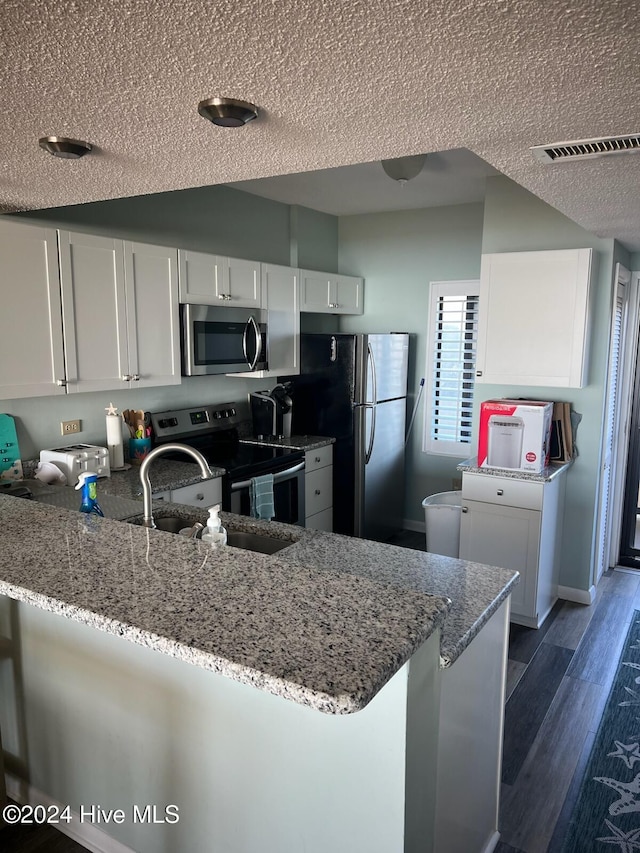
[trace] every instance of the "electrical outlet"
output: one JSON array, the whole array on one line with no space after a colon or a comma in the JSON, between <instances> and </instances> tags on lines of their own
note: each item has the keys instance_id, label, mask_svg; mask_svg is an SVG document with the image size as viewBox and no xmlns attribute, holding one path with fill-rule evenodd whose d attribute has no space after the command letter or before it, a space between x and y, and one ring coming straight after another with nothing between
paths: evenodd
<instances>
[{"instance_id":1,"label":"electrical outlet","mask_svg":"<svg viewBox=\"0 0 640 853\"><path fill-rule=\"evenodd\" d=\"M81 421L79 420L61 421L61 435L67 435L81 432Z\"/></svg>"}]
</instances>

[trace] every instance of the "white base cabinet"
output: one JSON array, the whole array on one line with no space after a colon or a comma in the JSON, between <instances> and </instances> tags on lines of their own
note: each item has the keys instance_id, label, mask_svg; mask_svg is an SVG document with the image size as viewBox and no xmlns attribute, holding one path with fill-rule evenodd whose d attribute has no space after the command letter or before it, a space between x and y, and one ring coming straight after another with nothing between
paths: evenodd
<instances>
[{"instance_id":1,"label":"white base cabinet","mask_svg":"<svg viewBox=\"0 0 640 853\"><path fill-rule=\"evenodd\" d=\"M194 484L153 494L153 500L170 502L207 509L211 506L222 503L222 480L220 476L209 480L203 480Z\"/></svg>"},{"instance_id":2,"label":"white base cabinet","mask_svg":"<svg viewBox=\"0 0 640 853\"><path fill-rule=\"evenodd\" d=\"M488 474L462 472L462 508L460 534L460 559L511 569L519 572L521 577L511 596L511 621L530 627L539 628L557 599L558 562L564 501L565 473L561 472L548 482L520 480Z\"/></svg>"},{"instance_id":3,"label":"white base cabinet","mask_svg":"<svg viewBox=\"0 0 640 853\"><path fill-rule=\"evenodd\" d=\"M328 532L333 532L333 467L332 463L333 451L332 445L328 445L318 449L306 452L305 457L305 527Z\"/></svg>"}]
</instances>

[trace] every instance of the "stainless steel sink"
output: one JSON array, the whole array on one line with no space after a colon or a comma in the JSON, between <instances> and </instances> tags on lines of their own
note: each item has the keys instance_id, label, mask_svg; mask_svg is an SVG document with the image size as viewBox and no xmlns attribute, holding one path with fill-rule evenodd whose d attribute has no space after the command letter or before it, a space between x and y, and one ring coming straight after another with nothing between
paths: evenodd
<instances>
[{"instance_id":1,"label":"stainless steel sink","mask_svg":"<svg viewBox=\"0 0 640 853\"><path fill-rule=\"evenodd\" d=\"M227 545L229 546L266 554L273 554L293 544L292 542L258 534L247 532L232 531L228 533Z\"/></svg>"},{"instance_id":2,"label":"stainless steel sink","mask_svg":"<svg viewBox=\"0 0 640 853\"><path fill-rule=\"evenodd\" d=\"M293 544L292 542L260 534L241 531L228 531L227 545L233 547L269 555L277 552ZM189 520L183 517L175 516L164 516L155 518L156 529L178 535L180 530L191 526ZM142 515L126 520L130 523L142 526ZM201 531L197 531L197 538L200 538Z\"/></svg>"}]
</instances>

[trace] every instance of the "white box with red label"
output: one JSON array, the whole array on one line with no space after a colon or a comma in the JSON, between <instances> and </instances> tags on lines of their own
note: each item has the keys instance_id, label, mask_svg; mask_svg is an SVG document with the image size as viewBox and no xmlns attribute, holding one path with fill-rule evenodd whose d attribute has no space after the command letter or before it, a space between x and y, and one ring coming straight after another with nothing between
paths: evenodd
<instances>
[{"instance_id":1,"label":"white box with red label","mask_svg":"<svg viewBox=\"0 0 640 853\"><path fill-rule=\"evenodd\" d=\"M503 399L485 401L481 403L478 448L478 467L525 471L539 473L548 464L553 407L553 402Z\"/></svg>"}]
</instances>

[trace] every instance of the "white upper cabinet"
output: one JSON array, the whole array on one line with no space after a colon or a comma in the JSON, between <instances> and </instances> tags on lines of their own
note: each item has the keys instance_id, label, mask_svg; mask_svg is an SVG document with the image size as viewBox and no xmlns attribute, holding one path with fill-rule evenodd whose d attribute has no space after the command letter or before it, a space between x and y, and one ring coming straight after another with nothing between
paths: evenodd
<instances>
[{"instance_id":1,"label":"white upper cabinet","mask_svg":"<svg viewBox=\"0 0 640 853\"><path fill-rule=\"evenodd\" d=\"M262 264L261 274L262 288L262 304L267 310L267 351L269 369L250 373L234 374L232 376L246 376L258 379L283 375L297 375L300 371L299 355L300 351L299 275L299 271L294 268L270 264Z\"/></svg>"},{"instance_id":2,"label":"white upper cabinet","mask_svg":"<svg viewBox=\"0 0 640 853\"><path fill-rule=\"evenodd\" d=\"M476 383L561 387L582 387L588 382L589 294L593 260L591 249L575 249L482 255L476 378Z\"/></svg>"},{"instance_id":3,"label":"white upper cabinet","mask_svg":"<svg viewBox=\"0 0 640 853\"><path fill-rule=\"evenodd\" d=\"M176 384L181 381L180 368L178 297L177 250L70 232L59 232L63 328L65 347L68 393Z\"/></svg>"},{"instance_id":4,"label":"white upper cabinet","mask_svg":"<svg viewBox=\"0 0 640 853\"><path fill-rule=\"evenodd\" d=\"M186 250L179 250L179 298L181 303L227 306L261 308L261 266L259 262L231 258Z\"/></svg>"},{"instance_id":5,"label":"white upper cabinet","mask_svg":"<svg viewBox=\"0 0 640 853\"><path fill-rule=\"evenodd\" d=\"M331 274L305 270L300 270L300 310L305 312L343 314L363 314L363 279L357 277Z\"/></svg>"},{"instance_id":6,"label":"white upper cabinet","mask_svg":"<svg viewBox=\"0 0 640 853\"><path fill-rule=\"evenodd\" d=\"M177 251L174 249L144 244L124 242L124 254L127 318L128 373L136 387L144 387L177 384L181 382Z\"/></svg>"},{"instance_id":7,"label":"white upper cabinet","mask_svg":"<svg viewBox=\"0 0 640 853\"><path fill-rule=\"evenodd\" d=\"M123 386L128 369L128 359L126 333L126 298L124 268L124 255L122 241L90 235L60 231L59 236L63 328L65 344L67 390L71 393L89 391L109 390Z\"/></svg>"},{"instance_id":8,"label":"white upper cabinet","mask_svg":"<svg viewBox=\"0 0 640 853\"><path fill-rule=\"evenodd\" d=\"M61 394L65 393L65 375L62 330L60 317L61 305L56 230L4 220L0 224L0 253L2 272L4 307L2 330L0 337L0 399L7 399Z\"/></svg>"}]
</instances>

